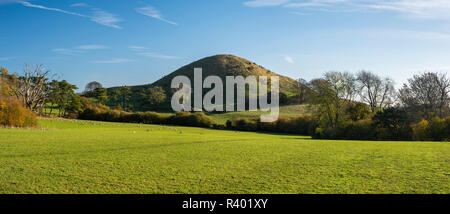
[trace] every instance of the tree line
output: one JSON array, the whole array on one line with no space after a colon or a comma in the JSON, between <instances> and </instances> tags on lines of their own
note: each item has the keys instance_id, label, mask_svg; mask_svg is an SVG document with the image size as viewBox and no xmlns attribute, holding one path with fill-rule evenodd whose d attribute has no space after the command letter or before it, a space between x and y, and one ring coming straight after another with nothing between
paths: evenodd
<instances>
[{"instance_id":1,"label":"tree line","mask_svg":"<svg viewBox=\"0 0 450 214\"><path fill-rule=\"evenodd\" d=\"M298 97L307 100L313 112L311 116L300 116L296 118L282 118L278 121L270 124L262 124L255 120L241 119L227 122L228 126L242 130L253 131L274 131L310 135L315 138L328 139L375 140L427 140L446 141L450 140L450 81L445 73L427 72L412 76L399 90L395 89L393 80L388 77L381 77L369 71L361 71L355 74L347 72L333 72L324 73L323 77L309 81L301 79L298 81L301 86Z\"/></svg>"},{"instance_id":2,"label":"tree line","mask_svg":"<svg viewBox=\"0 0 450 214\"><path fill-rule=\"evenodd\" d=\"M102 84L96 81L94 81L87 84L84 91L81 95L82 96L94 99L100 103L107 105L115 109L120 110L133 111L137 109L158 110L161 104L166 100L167 96L165 90L158 86L146 89L142 88L139 92L132 91L131 87L125 86L118 87L107 89L102 86ZM132 103L131 100L132 96L137 96L138 103Z\"/></svg>"},{"instance_id":3,"label":"tree line","mask_svg":"<svg viewBox=\"0 0 450 214\"><path fill-rule=\"evenodd\" d=\"M320 78L307 81L302 79L298 80L299 88L298 95L294 96L301 103L307 103L311 108L312 115L295 118L282 118L276 122L268 124L263 124L253 120L241 119L227 122L226 126L217 127L254 131L265 131L284 132L310 135L316 138L339 139L388 140L449 140L450 126L450 81L446 73L426 72L412 76L400 89L396 90L392 79L388 77L381 77L369 71L361 71L357 73L331 71L326 73ZM76 94L77 87L64 80L60 81L54 79L49 70L41 65L31 65L25 64L22 75L12 74L5 68L0 68L0 108L2 120L1 124L5 125L12 117L5 117L7 111L14 112L10 109L19 109L14 113L26 115L19 121L31 121L32 116L12 103L20 104L34 114L49 115L56 115L62 117L78 118L82 115L87 119L87 112L100 112L103 116L112 113L117 116L134 110L135 105L129 101L132 96L138 96L147 109L156 111L167 98L164 90L160 87L144 88L134 91L129 87L125 86L108 89L104 88L98 81L90 82L82 93ZM120 121L129 119L116 119Z\"/></svg>"},{"instance_id":4,"label":"tree line","mask_svg":"<svg viewBox=\"0 0 450 214\"><path fill-rule=\"evenodd\" d=\"M61 117L67 117L76 118L83 110L82 99L87 98L96 103L112 105L116 108L131 111L133 108L129 101L132 94L130 87L125 86L109 91L96 81L88 83L84 92L77 94L78 87L65 80L57 81L49 70L42 65L33 65L25 64L21 75L15 73L11 74L6 68L1 67L0 74L2 96L17 99L25 107L31 111L41 115L55 115ZM166 95L163 89L159 87L154 87L142 92L140 95L147 108L156 110L159 104L166 99Z\"/></svg>"}]
</instances>

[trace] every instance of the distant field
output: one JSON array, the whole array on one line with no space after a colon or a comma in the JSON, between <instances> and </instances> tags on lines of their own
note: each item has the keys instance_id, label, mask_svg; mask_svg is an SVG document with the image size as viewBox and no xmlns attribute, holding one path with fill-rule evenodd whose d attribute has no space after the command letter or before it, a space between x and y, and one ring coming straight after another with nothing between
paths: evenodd
<instances>
[{"instance_id":1,"label":"distant field","mask_svg":"<svg viewBox=\"0 0 450 214\"><path fill-rule=\"evenodd\" d=\"M259 118L261 114L267 114L270 112L256 111L244 111L242 112L228 112L220 114L212 114L209 116L213 117L214 121L219 124L225 124L227 120L231 120L232 121L238 118L258 119ZM296 117L309 113L309 110L307 105L288 105L286 106L281 106L280 109L280 116L285 117Z\"/></svg>"},{"instance_id":2,"label":"distant field","mask_svg":"<svg viewBox=\"0 0 450 214\"><path fill-rule=\"evenodd\" d=\"M225 124L227 120L233 121L238 118L258 119L262 114L267 114L270 112L256 111L245 111L241 112L228 112L217 114L209 114L217 124ZM287 105L280 107L280 116L285 117L295 117L310 113L309 105ZM51 116L58 116L59 112L58 108L53 108ZM46 107L43 112L47 115L50 115L50 108ZM163 112L159 112L157 113L170 115L173 113Z\"/></svg>"},{"instance_id":3,"label":"distant field","mask_svg":"<svg viewBox=\"0 0 450 214\"><path fill-rule=\"evenodd\" d=\"M0 193L441 193L450 194L450 144L442 142L374 142L313 140L308 137L297 136L213 130L197 128L94 122L70 120L40 119L40 125L46 129L27 130L23 129L0 129Z\"/></svg>"}]
</instances>

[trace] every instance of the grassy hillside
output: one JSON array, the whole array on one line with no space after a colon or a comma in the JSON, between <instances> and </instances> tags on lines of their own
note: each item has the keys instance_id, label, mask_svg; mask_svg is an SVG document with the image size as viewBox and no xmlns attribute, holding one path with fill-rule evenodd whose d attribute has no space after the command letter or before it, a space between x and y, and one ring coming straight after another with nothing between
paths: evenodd
<instances>
[{"instance_id":1,"label":"grassy hillside","mask_svg":"<svg viewBox=\"0 0 450 214\"><path fill-rule=\"evenodd\" d=\"M225 76L242 76L246 77L252 75L257 77L262 76L279 76L279 80L280 92L288 96L297 95L300 87L299 83L293 79L272 72L257 64L246 59L231 55L214 55L216 56L207 57L199 60L188 65L184 66L151 84L136 86L130 86L133 93L130 102L138 107L141 106L140 94L144 93L148 89L155 86L160 86L166 91L168 98L163 106L167 108L170 106L170 99L172 95L177 89L171 89L171 83L173 78L180 75L187 76L193 84L194 68L203 68L203 78L213 75L218 76L225 82ZM204 93L206 93L208 89L204 89ZM113 90L117 88L111 88L108 90Z\"/></svg>"},{"instance_id":2,"label":"grassy hillside","mask_svg":"<svg viewBox=\"0 0 450 214\"><path fill-rule=\"evenodd\" d=\"M225 124L227 120L229 120L233 121L238 118L257 119L259 119L261 114L267 114L270 112L256 111L244 111L242 112L230 112L211 114L210 115L214 120L217 124ZM305 114L309 114L310 112L308 105L287 105L285 106L281 106L280 109L280 117L297 117Z\"/></svg>"},{"instance_id":3,"label":"grassy hillside","mask_svg":"<svg viewBox=\"0 0 450 214\"><path fill-rule=\"evenodd\" d=\"M197 128L94 122L70 120L40 119L42 129L27 130L23 129L0 129L0 193L296 193L450 193L450 144L441 142L373 142L313 140L307 137L296 136L213 130Z\"/></svg>"},{"instance_id":4,"label":"grassy hillside","mask_svg":"<svg viewBox=\"0 0 450 214\"><path fill-rule=\"evenodd\" d=\"M194 68L203 68L203 78L213 75L218 76L225 82L225 76L242 76L246 77L252 75L257 77L262 76L280 76L280 92L290 95L294 95L298 93L298 83L292 79L272 72L257 64L246 59L231 55L214 55L216 56L207 57L185 66L166 76L152 84L151 87L156 86L160 86L169 91L171 91L170 87L172 79L177 76L183 75L188 77L193 83L194 72Z\"/></svg>"}]
</instances>

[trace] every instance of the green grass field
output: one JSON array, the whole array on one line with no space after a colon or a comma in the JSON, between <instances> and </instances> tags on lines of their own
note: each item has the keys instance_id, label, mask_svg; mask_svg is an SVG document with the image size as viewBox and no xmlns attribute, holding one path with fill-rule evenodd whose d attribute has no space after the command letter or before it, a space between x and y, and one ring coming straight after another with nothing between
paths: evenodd
<instances>
[{"instance_id":1,"label":"green grass field","mask_svg":"<svg viewBox=\"0 0 450 214\"><path fill-rule=\"evenodd\" d=\"M232 112L228 112L217 114L212 114L210 115L216 123L221 124L225 124L227 120L229 120L233 121L238 118L257 119L259 119L261 114L267 114L270 112L264 112L259 110L257 111L252 111ZM279 113L281 117L297 117L306 114L310 112L307 105L286 105L284 106L280 106L280 108Z\"/></svg>"},{"instance_id":2,"label":"green grass field","mask_svg":"<svg viewBox=\"0 0 450 214\"><path fill-rule=\"evenodd\" d=\"M39 119L43 129L0 129L0 193L446 193L450 193L450 144L443 142L376 142L315 140L300 136L213 130L197 128L113 123L50 119Z\"/></svg>"}]
</instances>

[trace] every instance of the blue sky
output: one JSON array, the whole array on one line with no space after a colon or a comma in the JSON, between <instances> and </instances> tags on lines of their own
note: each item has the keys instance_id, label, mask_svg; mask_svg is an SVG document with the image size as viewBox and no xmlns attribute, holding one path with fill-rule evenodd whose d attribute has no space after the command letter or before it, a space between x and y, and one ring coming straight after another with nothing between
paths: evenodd
<instances>
[{"instance_id":1,"label":"blue sky","mask_svg":"<svg viewBox=\"0 0 450 214\"><path fill-rule=\"evenodd\" d=\"M34 0L28 1L0 0L0 64L13 72L21 72L24 62L44 65L61 79L65 79L81 88L90 81L96 80L108 86L145 84L150 83L186 64L204 57L217 54L232 54L249 59L273 71L290 77L310 79L319 77L326 71L335 70L356 72L363 69L394 78L398 87L409 77L421 71L432 71L449 72L450 65L450 0L213 0L63 0Z\"/></svg>"}]
</instances>

